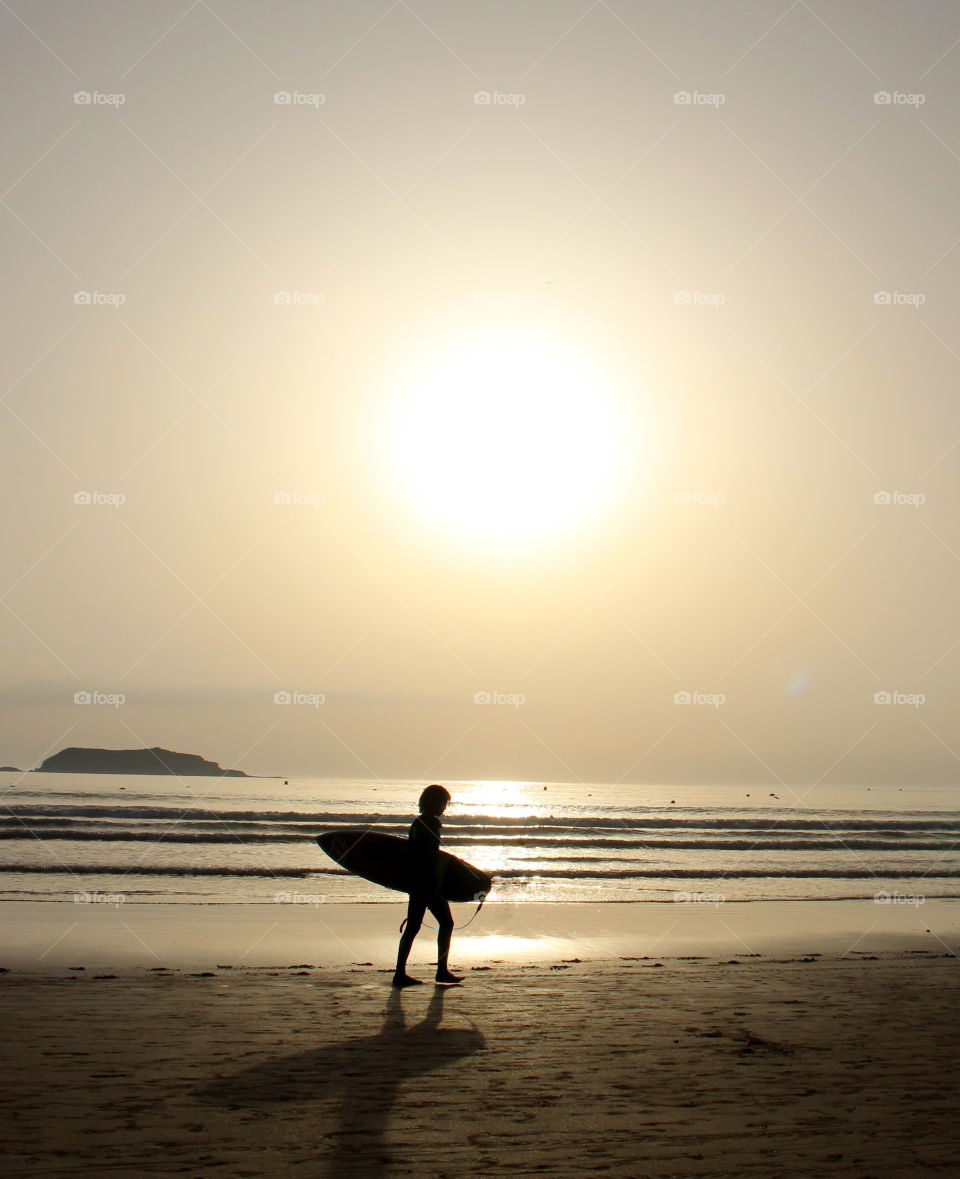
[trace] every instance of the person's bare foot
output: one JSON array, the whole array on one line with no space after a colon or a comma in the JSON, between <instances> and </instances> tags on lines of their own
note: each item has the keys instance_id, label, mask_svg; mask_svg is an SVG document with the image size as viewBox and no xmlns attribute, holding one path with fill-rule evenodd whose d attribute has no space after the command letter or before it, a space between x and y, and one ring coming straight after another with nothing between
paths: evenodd
<instances>
[{"instance_id":1,"label":"person's bare foot","mask_svg":"<svg viewBox=\"0 0 960 1179\"><path fill-rule=\"evenodd\" d=\"M393 987L398 988L403 988L414 985L422 985L422 981L414 978L406 974L395 973L392 982Z\"/></svg>"},{"instance_id":2,"label":"person's bare foot","mask_svg":"<svg viewBox=\"0 0 960 1179\"><path fill-rule=\"evenodd\" d=\"M458 976L448 971L438 972L435 981L440 984L451 985L462 983L463 976Z\"/></svg>"}]
</instances>

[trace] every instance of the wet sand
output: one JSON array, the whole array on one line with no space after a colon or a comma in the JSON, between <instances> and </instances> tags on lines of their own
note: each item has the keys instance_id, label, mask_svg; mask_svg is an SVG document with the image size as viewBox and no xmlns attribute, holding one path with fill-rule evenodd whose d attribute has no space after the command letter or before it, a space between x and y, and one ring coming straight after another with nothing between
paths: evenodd
<instances>
[{"instance_id":1,"label":"wet sand","mask_svg":"<svg viewBox=\"0 0 960 1179\"><path fill-rule=\"evenodd\" d=\"M253 967L224 962L208 972L165 968L9 970L0 977L0 1011L3 1019L4 1175L577 1175L895 1175L955 1172L960 1110L957 1019L960 973L954 952L934 951L758 956L603 959L588 961L472 962L462 987L391 990L389 970L378 965ZM413 972L430 978L424 952Z\"/></svg>"},{"instance_id":2,"label":"wet sand","mask_svg":"<svg viewBox=\"0 0 960 1179\"><path fill-rule=\"evenodd\" d=\"M856 951L877 952L891 950L960 951L960 899L925 898L914 905L906 897L880 905L870 900L647 903L488 903L473 921L473 905L455 905L454 960L469 966L496 958L515 963L559 961L564 958L602 960L658 954L674 957L699 953L727 957L742 953L802 956L812 950L838 957ZM159 966L209 970L220 963L249 965L292 964L307 961L326 966L347 965L359 960L388 966L395 956L399 925L407 909L399 899L391 904L232 904L16 902L0 902L0 923L4 931L0 967L46 972L77 964L118 969ZM411 956L414 963L431 955L430 916Z\"/></svg>"}]
</instances>

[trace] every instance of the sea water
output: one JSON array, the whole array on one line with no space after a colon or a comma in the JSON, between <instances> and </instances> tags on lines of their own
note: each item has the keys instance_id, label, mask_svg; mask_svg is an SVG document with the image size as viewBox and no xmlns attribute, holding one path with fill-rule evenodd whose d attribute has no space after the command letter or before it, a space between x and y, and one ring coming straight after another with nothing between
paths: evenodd
<instances>
[{"instance_id":1,"label":"sea water","mask_svg":"<svg viewBox=\"0 0 960 1179\"><path fill-rule=\"evenodd\" d=\"M891 904L917 904L917 898L960 897L960 810L955 790L947 788L897 787L669 786L474 781L445 783L454 798L443 820L443 847L496 876L489 901L690 901L880 897ZM102 900L107 903L151 902L297 904L397 902L397 895L342 871L315 844L319 832L354 827L405 836L424 782L46 774L0 775L4 806L0 811L0 900Z\"/></svg>"}]
</instances>

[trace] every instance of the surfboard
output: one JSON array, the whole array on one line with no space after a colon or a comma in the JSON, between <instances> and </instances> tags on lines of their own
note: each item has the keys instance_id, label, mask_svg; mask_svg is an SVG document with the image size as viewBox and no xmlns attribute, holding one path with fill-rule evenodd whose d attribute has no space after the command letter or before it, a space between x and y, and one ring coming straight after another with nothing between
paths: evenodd
<instances>
[{"instance_id":1,"label":"surfboard","mask_svg":"<svg viewBox=\"0 0 960 1179\"><path fill-rule=\"evenodd\" d=\"M321 834L316 841L322 850L336 862L350 872L379 885L399 892L409 892L413 882L412 867L407 839L376 832L357 830L341 830ZM440 850L438 855L437 880L439 894L448 901L473 901L479 904L493 885L490 875L450 854Z\"/></svg>"}]
</instances>

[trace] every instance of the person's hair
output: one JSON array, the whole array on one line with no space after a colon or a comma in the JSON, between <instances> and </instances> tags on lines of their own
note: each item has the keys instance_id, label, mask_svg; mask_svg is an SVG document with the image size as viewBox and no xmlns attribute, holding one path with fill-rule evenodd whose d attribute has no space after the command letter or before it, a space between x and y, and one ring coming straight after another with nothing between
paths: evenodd
<instances>
[{"instance_id":1,"label":"person's hair","mask_svg":"<svg viewBox=\"0 0 960 1179\"><path fill-rule=\"evenodd\" d=\"M425 788L419 797L419 812L435 815L439 814L444 806L450 802L451 795L442 785L434 784Z\"/></svg>"}]
</instances>

